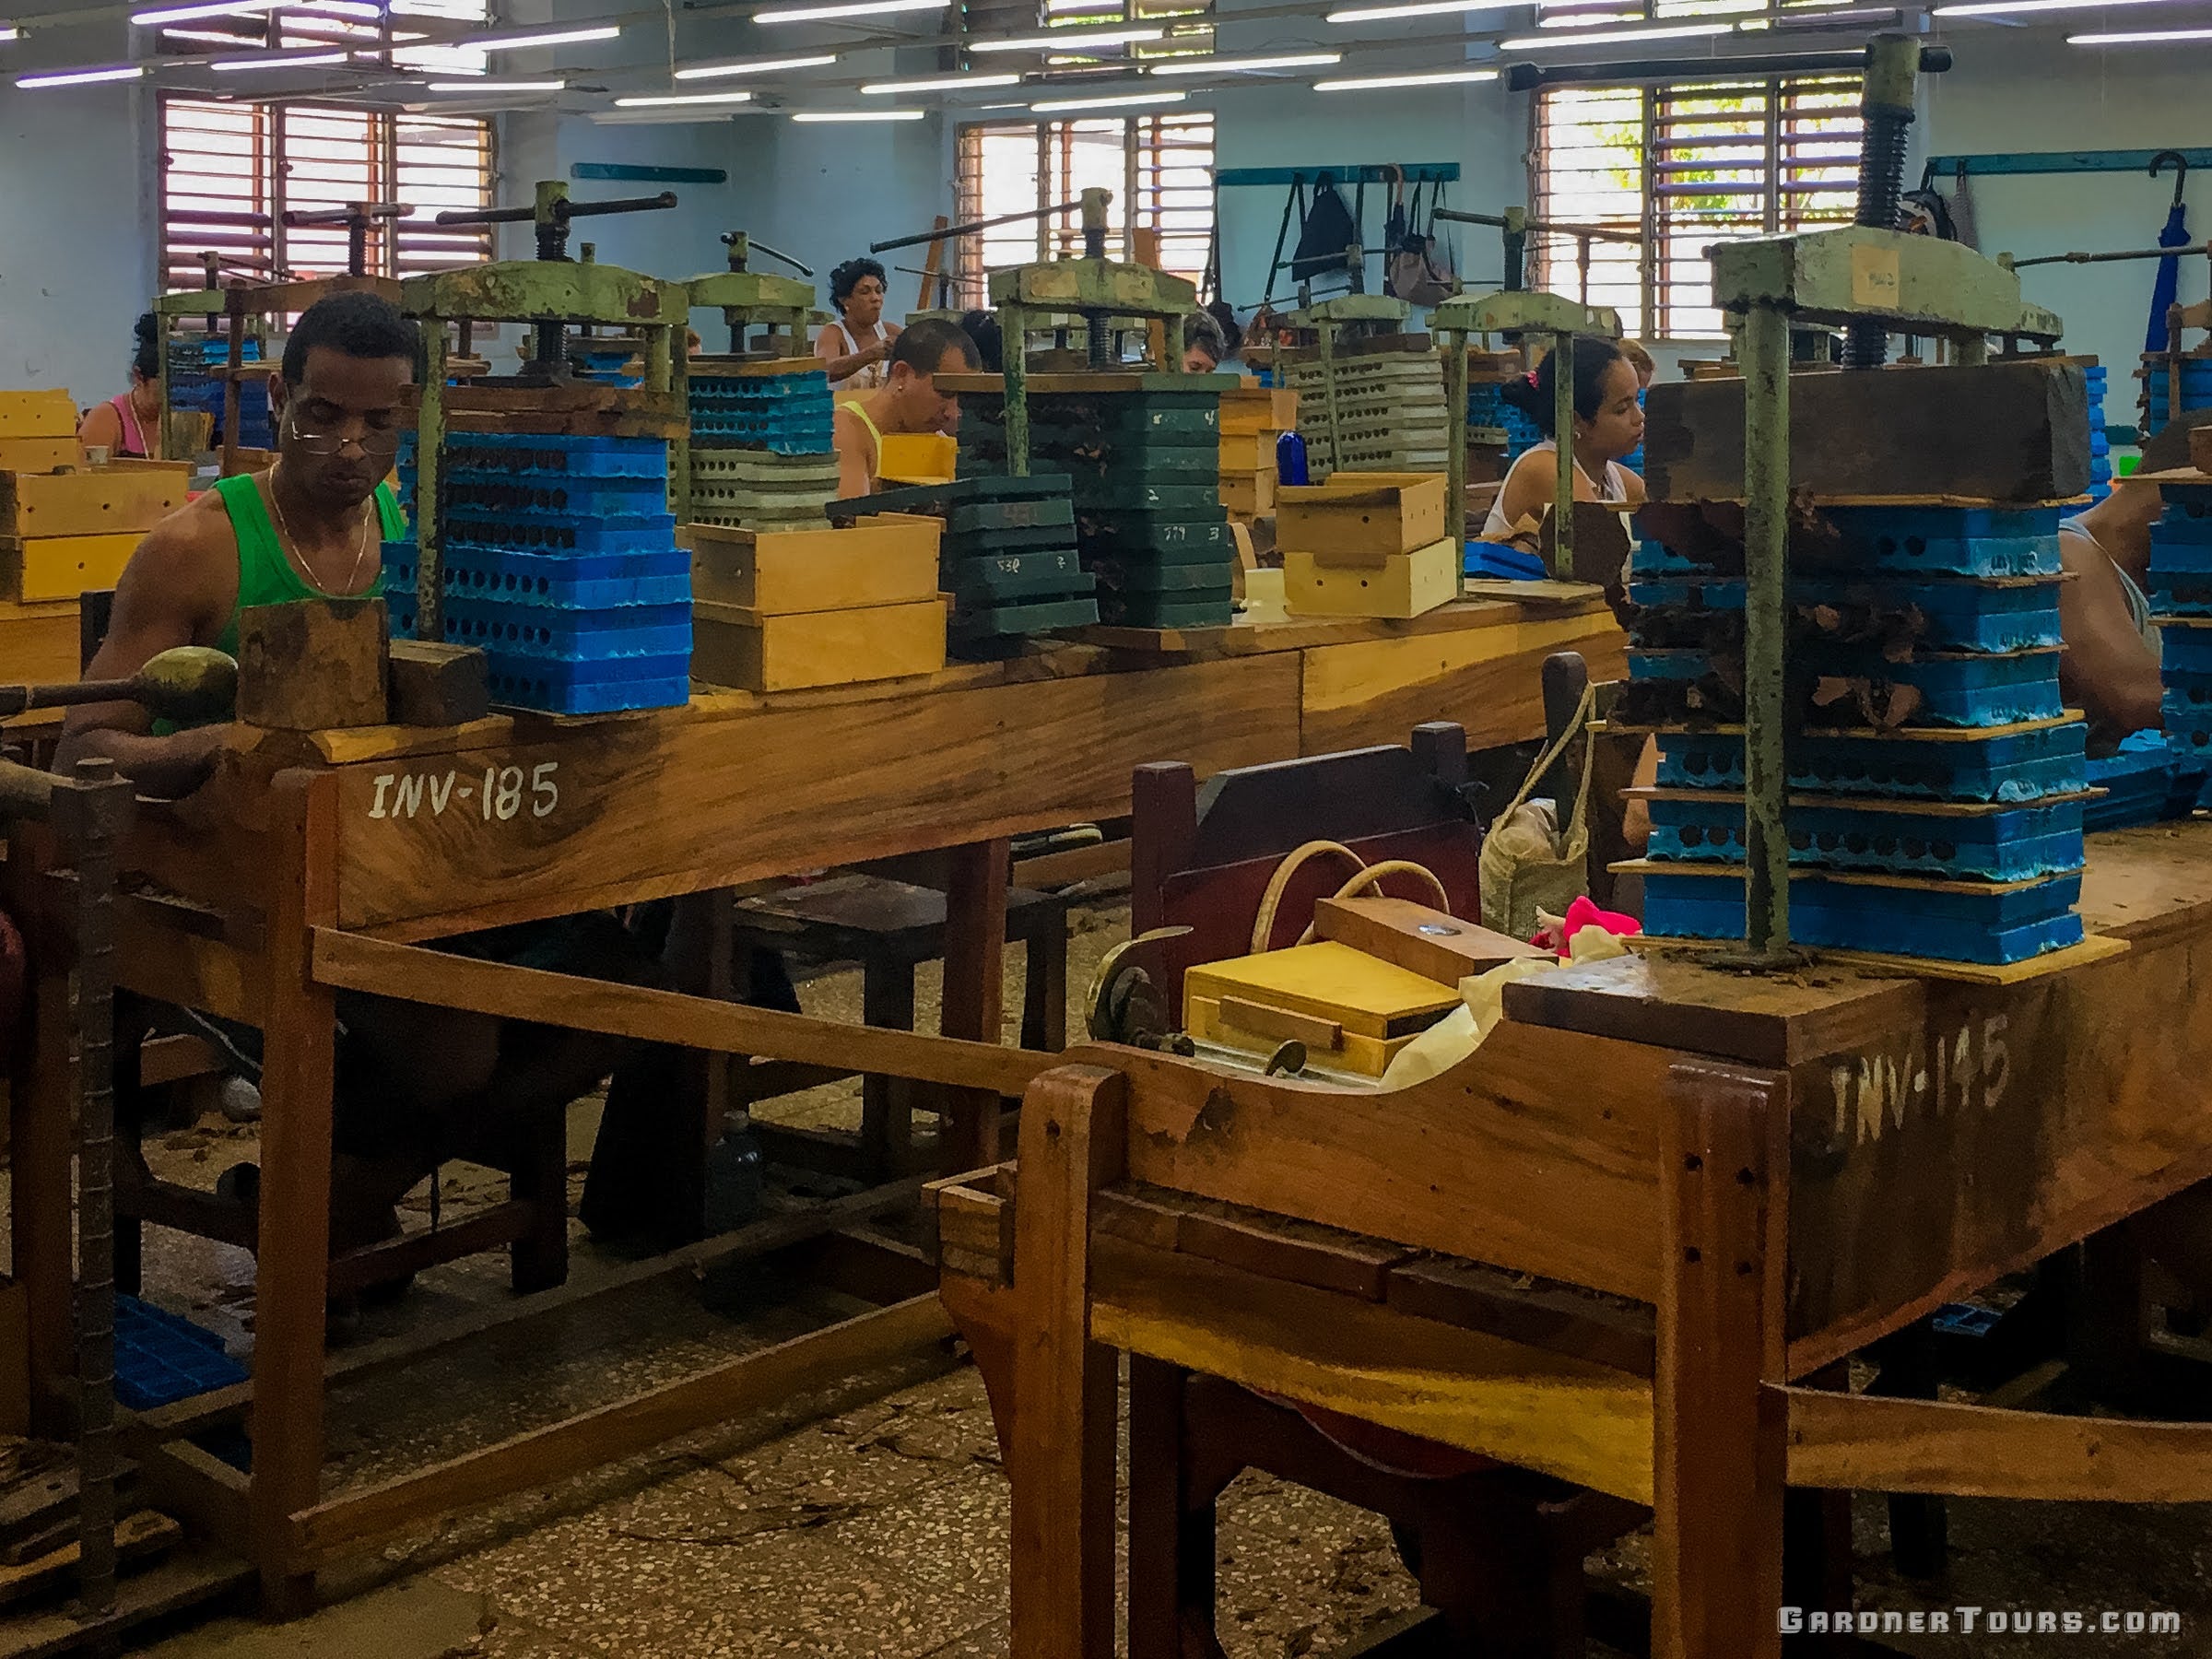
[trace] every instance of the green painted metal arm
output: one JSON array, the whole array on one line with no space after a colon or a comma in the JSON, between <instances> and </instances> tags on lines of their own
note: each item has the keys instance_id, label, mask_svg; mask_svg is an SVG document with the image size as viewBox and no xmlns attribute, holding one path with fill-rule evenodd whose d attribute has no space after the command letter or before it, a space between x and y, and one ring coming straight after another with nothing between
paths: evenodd
<instances>
[{"instance_id":1,"label":"green painted metal arm","mask_svg":"<svg viewBox=\"0 0 2212 1659\"><path fill-rule=\"evenodd\" d=\"M1028 311L1106 312L1112 314L1178 319L1196 309L1196 288L1192 282L1147 266L1103 259L1080 258L1026 265L992 273L989 288L993 306L1018 305Z\"/></svg>"},{"instance_id":2,"label":"green painted metal arm","mask_svg":"<svg viewBox=\"0 0 2212 1659\"><path fill-rule=\"evenodd\" d=\"M412 317L524 322L548 319L623 326L687 325L689 307L688 285L653 278L618 267L580 261L509 261L470 266L408 278L401 284L401 309Z\"/></svg>"},{"instance_id":3,"label":"green painted metal arm","mask_svg":"<svg viewBox=\"0 0 2212 1659\"><path fill-rule=\"evenodd\" d=\"M1483 294L1461 294L1441 301L1429 314L1430 328L1438 333L1448 329L1468 334L1513 333L1534 331L1591 335L1616 339L1622 337L1622 325L1617 309L1587 306L1570 299L1542 290L1508 290Z\"/></svg>"},{"instance_id":4,"label":"green painted metal arm","mask_svg":"<svg viewBox=\"0 0 2212 1659\"><path fill-rule=\"evenodd\" d=\"M1842 324L1853 319L1877 319L1894 324L1894 332L1951 336L2010 335L2053 342L2064 330L2056 314L2023 300L2016 275L1960 243L1872 228L1850 227L1791 236L1752 239L1711 248L1714 304L1730 312L1767 304L1788 311L1794 321Z\"/></svg>"},{"instance_id":5,"label":"green painted metal arm","mask_svg":"<svg viewBox=\"0 0 2212 1659\"><path fill-rule=\"evenodd\" d=\"M817 295L813 285L803 280L769 274L723 271L694 277L681 285L688 289L690 307L704 309L788 312L812 309Z\"/></svg>"}]
</instances>

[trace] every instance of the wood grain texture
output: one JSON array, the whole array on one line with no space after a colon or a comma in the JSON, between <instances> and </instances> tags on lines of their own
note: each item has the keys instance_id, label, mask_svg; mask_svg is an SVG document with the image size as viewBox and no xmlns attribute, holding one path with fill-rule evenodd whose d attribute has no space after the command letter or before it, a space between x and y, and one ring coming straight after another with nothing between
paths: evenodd
<instances>
[{"instance_id":1,"label":"wood grain texture","mask_svg":"<svg viewBox=\"0 0 2212 1659\"><path fill-rule=\"evenodd\" d=\"M1541 737L1543 724L1538 671L1543 656L1566 649L1583 653L1594 681L1626 676L1625 635L1603 611L1487 628L1319 647L1305 652L1300 698L1302 754L1323 754L1376 740L1376 733L1401 733L1425 722L1446 720L1465 726L1470 749Z\"/></svg>"},{"instance_id":2,"label":"wood grain texture","mask_svg":"<svg viewBox=\"0 0 2212 1659\"><path fill-rule=\"evenodd\" d=\"M58 601L74 602L86 591L112 588L140 539L135 531L115 534L56 535L15 539L0 537L0 597L24 604ZM0 474L0 479L18 475Z\"/></svg>"},{"instance_id":3,"label":"wood grain texture","mask_svg":"<svg viewBox=\"0 0 2212 1659\"><path fill-rule=\"evenodd\" d=\"M995 1045L1002 1032L1003 966L1011 863L1010 843L1003 837L954 848L949 855L939 1030L944 1037ZM995 1162L1001 1155L998 1093L987 1088L953 1090L944 1100L945 1159L948 1170Z\"/></svg>"},{"instance_id":4,"label":"wood grain texture","mask_svg":"<svg viewBox=\"0 0 2212 1659\"><path fill-rule=\"evenodd\" d=\"M888 703L869 700L733 719L650 720L567 730L559 738L458 752L418 767L373 762L345 768L340 780L341 919L348 928L406 921L449 932L490 902L508 919L570 912L587 904L691 891L836 862L885 856L1126 812L1131 770L1171 745L1207 772L1296 752L1297 660L1263 659L1191 665L1140 677L1106 676L985 686ZM485 818L478 803L446 793L463 783L480 788L487 767L524 786L515 817ZM394 817L403 777L416 777L420 802L410 816ZM554 785L558 799L530 785L533 778Z\"/></svg>"},{"instance_id":5,"label":"wood grain texture","mask_svg":"<svg viewBox=\"0 0 2212 1659\"><path fill-rule=\"evenodd\" d=\"M381 724L387 719L386 610L382 600L312 600L243 607L239 613L238 719L249 724L291 731Z\"/></svg>"},{"instance_id":6,"label":"wood grain texture","mask_svg":"<svg viewBox=\"0 0 2212 1659\"><path fill-rule=\"evenodd\" d=\"M1658 1268L1658 1106L1668 1063L1664 1051L1595 1038L1543 1031L1508 1022L1462 1065L1410 1088L1362 1096L1350 1112L1342 1091L1126 1050L1071 1050L1071 1056L1119 1066L1131 1079L1130 1175L1148 1183L1650 1301L1655 1300Z\"/></svg>"},{"instance_id":7,"label":"wood grain texture","mask_svg":"<svg viewBox=\"0 0 2212 1659\"><path fill-rule=\"evenodd\" d=\"M2212 1500L2212 1424L2064 1416L1948 1403L1790 1388L1773 1391L1787 1406L1788 1476L1793 1486L2072 1502L2201 1503Z\"/></svg>"},{"instance_id":8,"label":"wood grain texture","mask_svg":"<svg viewBox=\"0 0 2212 1659\"><path fill-rule=\"evenodd\" d=\"M397 724L449 728L486 718L489 712L488 661L482 650L453 644L416 640L394 640L389 642L388 671L389 718Z\"/></svg>"},{"instance_id":9,"label":"wood grain texture","mask_svg":"<svg viewBox=\"0 0 2212 1659\"><path fill-rule=\"evenodd\" d=\"M73 600L27 606L0 602L0 661L6 665L6 674L10 683L66 683L79 678L78 605Z\"/></svg>"},{"instance_id":10,"label":"wood grain texture","mask_svg":"<svg viewBox=\"0 0 2212 1659\"><path fill-rule=\"evenodd\" d=\"M1650 1501L1653 1434L1651 1385L1642 1379L1477 1332L1421 1319L1364 1300L1254 1275L1193 1255L1160 1253L1117 1236L1094 1240L1092 1331L1099 1340L1186 1368L1641 1501Z\"/></svg>"},{"instance_id":11,"label":"wood grain texture","mask_svg":"<svg viewBox=\"0 0 2212 1659\"><path fill-rule=\"evenodd\" d=\"M187 500L188 469L165 467L123 469L112 467L48 476L0 472L0 535L22 537L84 536L121 533L142 534Z\"/></svg>"},{"instance_id":12,"label":"wood grain texture","mask_svg":"<svg viewBox=\"0 0 2212 1659\"><path fill-rule=\"evenodd\" d=\"M1040 1076L1023 1100L1016 1223L1014 1394L1012 1561L1012 1644L1015 1652L1063 1659L1112 1659L1114 1650L1116 1363L1112 1351L1091 1338L1089 1212L1094 1193L1119 1177L1126 1135L1126 1082L1118 1073L1097 1066L1066 1065Z\"/></svg>"}]
</instances>

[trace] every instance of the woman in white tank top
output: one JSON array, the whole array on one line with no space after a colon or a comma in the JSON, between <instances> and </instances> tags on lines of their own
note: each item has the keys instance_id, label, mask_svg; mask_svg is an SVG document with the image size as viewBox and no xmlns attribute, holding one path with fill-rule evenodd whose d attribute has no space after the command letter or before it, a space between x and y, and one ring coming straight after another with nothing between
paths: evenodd
<instances>
[{"instance_id":1,"label":"woman in white tank top","mask_svg":"<svg viewBox=\"0 0 2212 1659\"><path fill-rule=\"evenodd\" d=\"M1624 513L1643 503L1642 479L1619 462L1641 444L1643 429L1639 376L1630 361L1612 340L1583 335L1573 341L1572 444L1575 500L1619 504ZM1523 525L1540 524L1553 506L1557 486L1556 434L1517 457L1488 514L1480 536L1486 541L1514 542L1535 550L1535 531ZM1545 429L1553 418L1555 357L1547 357L1535 374L1506 384L1502 395Z\"/></svg>"},{"instance_id":2,"label":"woman in white tank top","mask_svg":"<svg viewBox=\"0 0 2212 1659\"><path fill-rule=\"evenodd\" d=\"M830 297L840 320L825 325L817 340L817 356L822 359L833 394L847 394L874 390L888 381L887 359L900 329L881 319L888 284L884 267L874 259L859 258L841 263L830 273Z\"/></svg>"}]
</instances>

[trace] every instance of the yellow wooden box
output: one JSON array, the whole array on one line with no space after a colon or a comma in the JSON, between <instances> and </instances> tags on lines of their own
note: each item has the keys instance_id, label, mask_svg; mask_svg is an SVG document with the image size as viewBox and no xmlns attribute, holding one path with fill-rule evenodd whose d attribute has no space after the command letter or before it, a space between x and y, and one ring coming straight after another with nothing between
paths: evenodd
<instances>
[{"instance_id":1,"label":"yellow wooden box","mask_svg":"<svg viewBox=\"0 0 2212 1659\"><path fill-rule=\"evenodd\" d=\"M64 467L76 467L83 464L83 452L73 437L11 438L0 435L0 472L49 473Z\"/></svg>"},{"instance_id":2,"label":"yellow wooden box","mask_svg":"<svg viewBox=\"0 0 2212 1659\"><path fill-rule=\"evenodd\" d=\"M79 420L75 402L66 389L0 391L0 440L69 439L73 443Z\"/></svg>"},{"instance_id":3,"label":"yellow wooden box","mask_svg":"<svg viewBox=\"0 0 2212 1659\"><path fill-rule=\"evenodd\" d=\"M22 538L0 537L0 597L20 604L77 599L84 592L113 588L125 564L142 538L135 531L112 535Z\"/></svg>"},{"instance_id":4,"label":"yellow wooden box","mask_svg":"<svg viewBox=\"0 0 2212 1659\"><path fill-rule=\"evenodd\" d=\"M1409 553L1388 554L1370 561L1356 562L1307 552L1284 553L1285 601L1291 614L1388 618L1416 618L1458 597L1462 561L1459 550L1447 539Z\"/></svg>"},{"instance_id":5,"label":"yellow wooden box","mask_svg":"<svg viewBox=\"0 0 2212 1659\"><path fill-rule=\"evenodd\" d=\"M188 468L149 470L106 468L56 474L0 473L0 535L22 537L89 536L121 533L143 533L186 502Z\"/></svg>"},{"instance_id":6,"label":"yellow wooden box","mask_svg":"<svg viewBox=\"0 0 2212 1659\"><path fill-rule=\"evenodd\" d=\"M1247 517L1265 516L1277 512L1277 474L1270 471L1222 477L1218 488L1221 503L1226 511Z\"/></svg>"},{"instance_id":7,"label":"yellow wooden box","mask_svg":"<svg viewBox=\"0 0 2212 1659\"><path fill-rule=\"evenodd\" d=\"M1218 430L1224 435L1256 432L1269 429L1280 430L1296 429L1300 394L1294 390L1241 385L1221 393Z\"/></svg>"},{"instance_id":8,"label":"yellow wooden box","mask_svg":"<svg viewBox=\"0 0 2212 1659\"><path fill-rule=\"evenodd\" d=\"M708 684L764 693L928 675L945 665L947 619L944 599L935 595L921 602L776 615L715 602L695 602L693 677Z\"/></svg>"},{"instance_id":9,"label":"yellow wooden box","mask_svg":"<svg viewBox=\"0 0 2212 1659\"><path fill-rule=\"evenodd\" d=\"M1226 434L1219 439L1219 468L1224 475L1277 472L1277 431L1268 429L1246 433Z\"/></svg>"},{"instance_id":10,"label":"yellow wooden box","mask_svg":"<svg viewBox=\"0 0 2212 1659\"><path fill-rule=\"evenodd\" d=\"M937 553L943 521L925 515L883 514L865 517L852 527L760 532L708 525L689 525L694 599L746 607L765 616L932 601L938 591Z\"/></svg>"},{"instance_id":11,"label":"yellow wooden box","mask_svg":"<svg viewBox=\"0 0 2212 1659\"><path fill-rule=\"evenodd\" d=\"M1445 480L1442 475L1420 475L1408 481L1404 475L1368 475L1354 482L1319 486L1283 487L1277 493L1277 546L1287 552L1381 555L1407 552L1429 546L1444 535Z\"/></svg>"},{"instance_id":12,"label":"yellow wooden box","mask_svg":"<svg viewBox=\"0 0 2212 1659\"><path fill-rule=\"evenodd\" d=\"M877 470L879 483L885 487L945 483L953 479L957 466L958 442L951 435L937 433L885 433L880 438Z\"/></svg>"},{"instance_id":13,"label":"yellow wooden box","mask_svg":"<svg viewBox=\"0 0 2212 1659\"><path fill-rule=\"evenodd\" d=\"M1394 964L1334 942L1324 942L1192 968L1184 975L1184 1023L1191 1036L1264 1054L1289 1039L1303 1041L1312 1062L1379 1077L1400 1049L1460 1004L1455 991Z\"/></svg>"}]
</instances>

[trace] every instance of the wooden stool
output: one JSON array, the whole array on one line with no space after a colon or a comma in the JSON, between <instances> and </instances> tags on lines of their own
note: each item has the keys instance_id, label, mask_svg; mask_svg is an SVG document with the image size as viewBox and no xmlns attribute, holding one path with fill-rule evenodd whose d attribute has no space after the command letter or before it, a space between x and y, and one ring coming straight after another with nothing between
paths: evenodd
<instances>
[{"instance_id":1,"label":"wooden stool","mask_svg":"<svg viewBox=\"0 0 2212 1659\"><path fill-rule=\"evenodd\" d=\"M863 968L863 1019L870 1025L912 1030L915 1020L915 970L944 954L947 897L937 889L869 875L853 874L737 902L735 935L739 944L780 950L817 962L858 961ZM1019 1041L1023 1047L1055 1053L1065 1047L1067 904L1058 896L1011 888L1007 897L1006 940L1025 944L1024 1005ZM869 1180L912 1167L912 1114L932 1086L870 1074L865 1077L857 1173ZM763 1145L776 1160L806 1165L849 1161L853 1150L843 1137L759 1125ZM747 1103L845 1075L817 1068L747 1067L735 1097Z\"/></svg>"}]
</instances>

